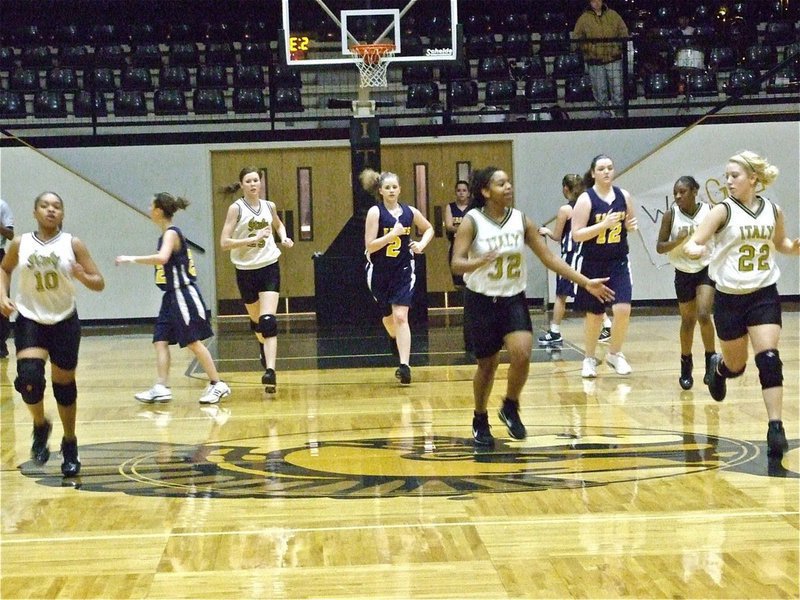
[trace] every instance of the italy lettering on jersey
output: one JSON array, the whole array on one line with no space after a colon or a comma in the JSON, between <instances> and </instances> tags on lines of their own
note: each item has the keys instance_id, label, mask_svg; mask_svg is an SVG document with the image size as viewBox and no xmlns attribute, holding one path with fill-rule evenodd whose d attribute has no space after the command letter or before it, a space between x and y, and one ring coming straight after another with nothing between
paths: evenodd
<instances>
[{"instance_id":1,"label":"italy lettering on jersey","mask_svg":"<svg viewBox=\"0 0 800 600\"><path fill-rule=\"evenodd\" d=\"M239 211L239 218L232 233L233 239L242 239L255 236L259 230L266 228L270 231L265 238L248 245L237 247L231 250L231 260L237 269L246 270L258 269L276 262L279 258L281 253L273 237L271 208L275 204L266 200L259 200L259 206L255 209L243 198L238 198L235 203Z\"/></svg>"},{"instance_id":2,"label":"italy lettering on jersey","mask_svg":"<svg viewBox=\"0 0 800 600\"><path fill-rule=\"evenodd\" d=\"M757 195L758 205L755 210L751 210L734 198L728 197L722 203L728 213L728 217L724 225L714 236L715 245L709 266L709 276L715 281L717 289L725 293L734 294L742 294L749 293L776 283L781 275L775 260L775 252L774 237L777 218L777 207L767 199Z\"/></svg>"},{"instance_id":3,"label":"italy lettering on jersey","mask_svg":"<svg viewBox=\"0 0 800 600\"><path fill-rule=\"evenodd\" d=\"M599 261L605 262L626 258L628 253L627 230L625 226L625 219L623 215L623 219L594 238L583 241L581 248L581 254L584 261ZM610 204L599 197L592 187L586 190L591 202L591 207L587 226L591 226L603 220L609 212L620 212L627 213L627 204L620 188L613 186L614 198Z\"/></svg>"},{"instance_id":4,"label":"italy lettering on jersey","mask_svg":"<svg viewBox=\"0 0 800 600\"><path fill-rule=\"evenodd\" d=\"M474 222L475 234L468 255L472 258L483 256L493 251L499 254L494 261L464 275L465 286L472 291L492 297L510 297L524 291L527 283L527 268L524 254L525 242L525 218L522 212L513 208L508 210L500 223L495 221L478 208L469 211L465 216Z\"/></svg>"},{"instance_id":5,"label":"italy lettering on jersey","mask_svg":"<svg viewBox=\"0 0 800 600\"><path fill-rule=\"evenodd\" d=\"M75 255L72 246L72 235L60 231L54 238L46 241L42 240L34 233L26 233L21 236L19 251L19 276L15 301L18 312L25 317L41 324L53 324L62 321L73 314L76 308L75 295L75 287L70 267L75 261Z\"/></svg>"},{"instance_id":6,"label":"italy lettering on jersey","mask_svg":"<svg viewBox=\"0 0 800 600\"><path fill-rule=\"evenodd\" d=\"M682 211L676 203L669 208L672 214L672 223L669 240L674 240L684 235L687 240L693 234L710 210L710 205L701 202L696 205L695 214L689 214ZM674 268L685 273L697 273L707 266L711 259L711 252L706 252L698 259L692 259L685 255L683 243L669 252L667 256ZM709 248L713 250L713 241L709 241Z\"/></svg>"}]
</instances>

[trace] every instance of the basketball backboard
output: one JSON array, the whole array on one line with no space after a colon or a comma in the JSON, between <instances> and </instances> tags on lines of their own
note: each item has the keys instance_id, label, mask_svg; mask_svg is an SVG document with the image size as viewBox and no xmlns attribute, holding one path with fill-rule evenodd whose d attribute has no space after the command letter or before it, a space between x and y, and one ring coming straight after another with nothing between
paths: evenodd
<instances>
[{"instance_id":1,"label":"basketball backboard","mask_svg":"<svg viewBox=\"0 0 800 600\"><path fill-rule=\"evenodd\" d=\"M390 60L394 62L438 62L458 59L459 33L457 14L457 0L282 0L281 58L288 66L312 66L342 64L353 64L361 58L351 48L356 45L384 42L395 45L395 54Z\"/></svg>"}]
</instances>

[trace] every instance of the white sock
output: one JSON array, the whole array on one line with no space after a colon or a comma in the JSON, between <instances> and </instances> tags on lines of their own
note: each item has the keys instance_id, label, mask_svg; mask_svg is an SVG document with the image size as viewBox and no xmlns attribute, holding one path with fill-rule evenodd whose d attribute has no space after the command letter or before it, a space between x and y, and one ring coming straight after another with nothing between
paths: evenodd
<instances>
[{"instance_id":1,"label":"white sock","mask_svg":"<svg viewBox=\"0 0 800 600\"><path fill-rule=\"evenodd\" d=\"M603 326L604 328L608 328L610 329L612 325L612 322L610 318L606 315L605 317L604 315Z\"/></svg>"},{"instance_id":2,"label":"white sock","mask_svg":"<svg viewBox=\"0 0 800 600\"><path fill-rule=\"evenodd\" d=\"M550 327L550 331L553 333L560 333L560 326L559 324L551 323Z\"/></svg>"}]
</instances>

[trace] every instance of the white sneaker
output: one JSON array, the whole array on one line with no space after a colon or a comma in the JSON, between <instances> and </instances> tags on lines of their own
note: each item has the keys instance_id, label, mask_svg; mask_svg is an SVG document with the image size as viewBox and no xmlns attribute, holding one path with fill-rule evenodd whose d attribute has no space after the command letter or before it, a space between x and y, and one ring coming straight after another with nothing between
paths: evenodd
<instances>
[{"instance_id":1,"label":"white sneaker","mask_svg":"<svg viewBox=\"0 0 800 600\"><path fill-rule=\"evenodd\" d=\"M597 376L596 370L597 364L597 359L592 357L586 357L583 361L581 375L584 378L593 378Z\"/></svg>"},{"instance_id":2,"label":"white sneaker","mask_svg":"<svg viewBox=\"0 0 800 600\"><path fill-rule=\"evenodd\" d=\"M135 398L141 402L148 403L160 402L162 403L170 401L172 397L171 389L162 384L156 383L153 387L146 391L135 394Z\"/></svg>"},{"instance_id":3,"label":"white sneaker","mask_svg":"<svg viewBox=\"0 0 800 600\"><path fill-rule=\"evenodd\" d=\"M618 353L608 353L606 356L606 363L610 366L620 375L628 375L633 371L623 354L620 352Z\"/></svg>"},{"instance_id":4,"label":"white sneaker","mask_svg":"<svg viewBox=\"0 0 800 600\"><path fill-rule=\"evenodd\" d=\"M208 385L199 399L199 402L203 404L217 404L221 399L230 395L231 391L228 385L222 381L218 381L217 383Z\"/></svg>"}]
</instances>

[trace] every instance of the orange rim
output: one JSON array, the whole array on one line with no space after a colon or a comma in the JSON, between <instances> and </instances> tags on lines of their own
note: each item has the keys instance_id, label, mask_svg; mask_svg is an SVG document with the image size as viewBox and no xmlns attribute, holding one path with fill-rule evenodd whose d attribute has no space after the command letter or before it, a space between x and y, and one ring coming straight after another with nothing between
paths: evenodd
<instances>
[{"instance_id":1,"label":"orange rim","mask_svg":"<svg viewBox=\"0 0 800 600\"><path fill-rule=\"evenodd\" d=\"M374 44L359 44L351 46L351 50L360 55L362 58L369 55L376 55L380 57L389 52L395 49L395 45L388 43L376 43Z\"/></svg>"}]
</instances>

